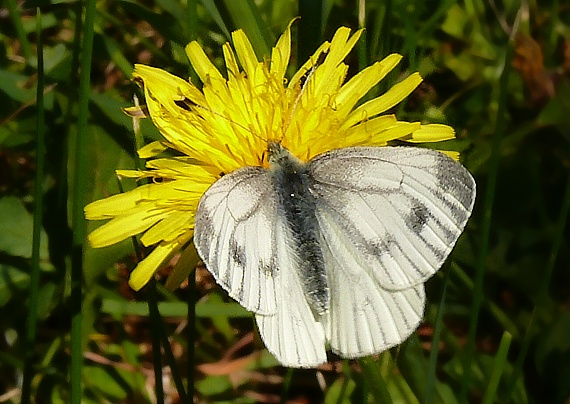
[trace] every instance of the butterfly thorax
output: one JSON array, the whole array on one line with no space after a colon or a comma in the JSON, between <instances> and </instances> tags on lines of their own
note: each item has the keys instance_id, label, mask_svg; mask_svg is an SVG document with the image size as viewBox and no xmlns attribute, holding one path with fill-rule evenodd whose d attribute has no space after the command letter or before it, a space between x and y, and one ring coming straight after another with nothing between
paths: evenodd
<instances>
[{"instance_id":1,"label":"butterfly thorax","mask_svg":"<svg viewBox=\"0 0 570 404\"><path fill-rule=\"evenodd\" d=\"M318 224L316 216L316 201L310 190L313 180L311 175L305 164L298 160L285 148L278 143L270 143L268 147L271 177L278 199L278 207L279 213L285 220L290 237L287 247L291 250L297 264L297 268L303 289L311 307L317 314L322 315L328 310L330 298L322 250L319 241L320 237Z\"/></svg>"}]
</instances>

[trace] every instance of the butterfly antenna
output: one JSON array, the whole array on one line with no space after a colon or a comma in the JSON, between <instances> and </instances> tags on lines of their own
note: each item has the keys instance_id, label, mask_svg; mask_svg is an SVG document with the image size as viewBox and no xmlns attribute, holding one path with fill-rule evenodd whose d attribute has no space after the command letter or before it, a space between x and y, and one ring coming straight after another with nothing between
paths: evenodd
<instances>
[{"instance_id":1,"label":"butterfly antenna","mask_svg":"<svg viewBox=\"0 0 570 404\"><path fill-rule=\"evenodd\" d=\"M174 103L181 108L191 112L192 108L200 108L216 116L221 118L238 127L248 132L261 141L266 142L267 140L258 134L254 132L249 128L231 119L226 116L215 111L210 108L204 106L196 103L192 101L186 97L181 100L175 100Z\"/></svg>"},{"instance_id":2,"label":"butterfly antenna","mask_svg":"<svg viewBox=\"0 0 570 404\"><path fill-rule=\"evenodd\" d=\"M252 131L248 128L241 124L213 110L209 108L196 103L185 97L181 100L175 100L174 103L178 106L187 111L191 111L191 108L200 108L213 114L247 131ZM257 134L251 133L255 135Z\"/></svg>"}]
</instances>

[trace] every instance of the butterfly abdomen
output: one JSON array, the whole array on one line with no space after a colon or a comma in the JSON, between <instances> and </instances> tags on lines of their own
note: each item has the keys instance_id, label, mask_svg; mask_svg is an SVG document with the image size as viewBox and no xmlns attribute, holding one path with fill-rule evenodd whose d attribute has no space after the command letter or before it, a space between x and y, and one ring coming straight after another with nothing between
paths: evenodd
<instances>
[{"instance_id":1,"label":"butterfly abdomen","mask_svg":"<svg viewBox=\"0 0 570 404\"><path fill-rule=\"evenodd\" d=\"M277 144L272 144L270 148L269 160L271 164L271 175L275 191L278 197L278 212L285 220L291 236L287 243L295 256L302 285L311 307L317 314L322 315L328 310L330 297L324 262L323 254L319 241L319 230L315 214L316 210L316 200L309 190L312 179L304 164L291 155L287 150Z\"/></svg>"}]
</instances>

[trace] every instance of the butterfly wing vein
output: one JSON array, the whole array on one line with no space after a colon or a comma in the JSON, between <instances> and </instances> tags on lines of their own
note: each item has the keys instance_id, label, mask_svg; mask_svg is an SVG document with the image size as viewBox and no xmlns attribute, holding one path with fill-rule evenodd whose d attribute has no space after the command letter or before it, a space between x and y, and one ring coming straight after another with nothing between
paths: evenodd
<instances>
[{"instance_id":1,"label":"butterfly wing vein","mask_svg":"<svg viewBox=\"0 0 570 404\"><path fill-rule=\"evenodd\" d=\"M194 243L205 264L216 280L231 296L247 309L256 313L273 314L277 309L275 278L279 276L279 266L276 259L277 253L275 231L275 202L269 189L270 185L265 170L247 167L236 171L223 177L214 183L202 197L196 214Z\"/></svg>"}]
</instances>

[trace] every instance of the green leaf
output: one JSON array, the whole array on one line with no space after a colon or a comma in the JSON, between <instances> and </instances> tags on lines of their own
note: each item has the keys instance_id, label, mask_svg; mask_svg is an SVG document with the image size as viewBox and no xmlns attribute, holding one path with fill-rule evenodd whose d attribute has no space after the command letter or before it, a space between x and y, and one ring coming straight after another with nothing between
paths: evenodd
<instances>
[{"instance_id":1,"label":"green leaf","mask_svg":"<svg viewBox=\"0 0 570 404\"><path fill-rule=\"evenodd\" d=\"M131 134L133 131L133 123L132 118L128 116L123 112L122 108L132 106L135 104L126 100L115 91L113 90L104 93L92 92L90 95L90 101L97 106L107 119L116 124L125 127ZM139 120L141 131L145 137L154 140L163 140L163 138L155 127L150 119L141 119ZM132 137L133 149L134 151L134 134ZM107 132L103 132L105 136L109 136Z\"/></svg>"},{"instance_id":2,"label":"green leaf","mask_svg":"<svg viewBox=\"0 0 570 404\"><path fill-rule=\"evenodd\" d=\"M327 390L326 395L324 401L325 404L349 404L352 402L350 397L356 387L356 383L354 380L343 377L338 377L333 383Z\"/></svg>"},{"instance_id":3,"label":"green leaf","mask_svg":"<svg viewBox=\"0 0 570 404\"><path fill-rule=\"evenodd\" d=\"M0 306L4 306L12 297L17 292L21 291L28 286L30 277L29 274L15 267L3 264L0 264Z\"/></svg>"},{"instance_id":4,"label":"green leaf","mask_svg":"<svg viewBox=\"0 0 570 404\"><path fill-rule=\"evenodd\" d=\"M449 35L459 39L464 39L465 35L464 32L469 21L469 17L463 8L458 5L454 5L448 10L445 21L441 24L441 30Z\"/></svg>"},{"instance_id":5,"label":"green leaf","mask_svg":"<svg viewBox=\"0 0 570 404\"><path fill-rule=\"evenodd\" d=\"M0 250L12 255L27 258L31 258L32 250L33 217L27 210L19 199L15 197L5 197L0 200ZM49 255L47 248L47 234L42 229L41 236L40 259L47 260Z\"/></svg>"},{"instance_id":6,"label":"green leaf","mask_svg":"<svg viewBox=\"0 0 570 404\"><path fill-rule=\"evenodd\" d=\"M110 38L106 36L102 36L101 38L103 41L107 50L107 52L113 61L117 66L123 73L127 78L131 78L134 68L133 63L126 58L120 46L114 41Z\"/></svg>"},{"instance_id":7,"label":"green leaf","mask_svg":"<svg viewBox=\"0 0 570 404\"><path fill-rule=\"evenodd\" d=\"M64 62L69 56L69 52L66 46L62 44L58 44L52 47L44 47L44 67L45 71L49 76L49 72L53 70L57 66Z\"/></svg>"},{"instance_id":8,"label":"green leaf","mask_svg":"<svg viewBox=\"0 0 570 404\"><path fill-rule=\"evenodd\" d=\"M202 394L208 396L219 394L224 392L233 388L227 376L209 376L201 380L196 383L196 389Z\"/></svg>"},{"instance_id":9,"label":"green leaf","mask_svg":"<svg viewBox=\"0 0 570 404\"><path fill-rule=\"evenodd\" d=\"M386 380L383 375L379 364L371 356L358 359L360 365L369 390L376 403L392 403L393 401L391 395L388 390ZM387 351L383 354L389 354Z\"/></svg>"},{"instance_id":10,"label":"green leaf","mask_svg":"<svg viewBox=\"0 0 570 404\"><path fill-rule=\"evenodd\" d=\"M98 366L86 366L83 371L83 380L86 386L99 390L105 394L105 395L118 400L124 400L127 396L127 392L122 384L117 381L108 371L114 369L111 367L104 369Z\"/></svg>"},{"instance_id":11,"label":"green leaf","mask_svg":"<svg viewBox=\"0 0 570 404\"><path fill-rule=\"evenodd\" d=\"M118 168L129 169L134 169L133 158L126 153L123 149L103 128L93 125L90 129L90 152L88 158L88 167L90 171L87 176L87 180L83 185L88 193L86 200L90 202L119 192L118 182L115 172ZM85 280L88 286L102 273L112 266L120 258L132 253L132 244L129 239L125 241L105 248L95 249L86 246L84 256L84 272ZM92 231L103 223L101 222L87 221L87 232ZM129 182L123 181L123 187L128 188ZM70 176L74 176L74 172L70 171ZM70 158L73 159L72 150Z\"/></svg>"},{"instance_id":12,"label":"green leaf","mask_svg":"<svg viewBox=\"0 0 570 404\"><path fill-rule=\"evenodd\" d=\"M26 88L25 84L29 78L26 76L2 69L0 69L0 91L2 91L12 99L21 103L29 102L35 99L35 90Z\"/></svg>"},{"instance_id":13,"label":"green leaf","mask_svg":"<svg viewBox=\"0 0 570 404\"><path fill-rule=\"evenodd\" d=\"M90 101L94 103L103 113L106 117L114 123L123 126L128 129L132 130L132 119L123 112L121 108L133 106L131 105L133 104L126 100L117 93L113 91L104 93L92 92L90 95Z\"/></svg>"},{"instance_id":14,"label":"green leaf","mask_svg":"<svg viewBox=\"0 0 570 404\"><path fill-rule=\"evenodd\" d=\"M498 349L496 355L492 372L490 376L488 385L485 391L485 394L482 402L485 404L490 404L497 401L497 390L501 376L505 370L507 363L507 356L512 338L512 337L508 332L504 332Z\"/></svg>"}]
</instances>

